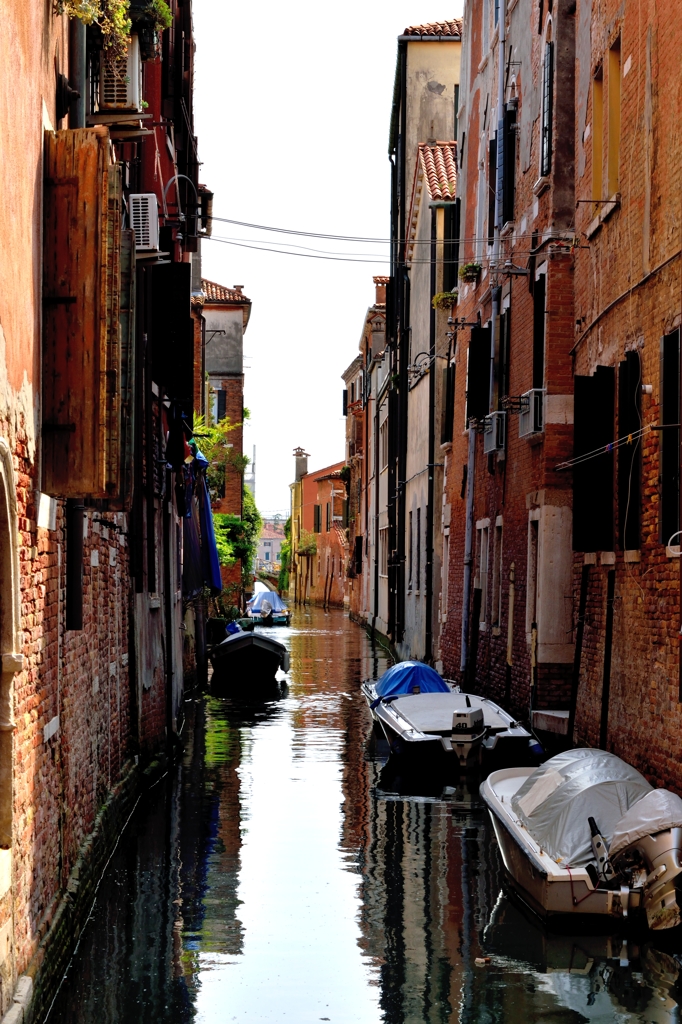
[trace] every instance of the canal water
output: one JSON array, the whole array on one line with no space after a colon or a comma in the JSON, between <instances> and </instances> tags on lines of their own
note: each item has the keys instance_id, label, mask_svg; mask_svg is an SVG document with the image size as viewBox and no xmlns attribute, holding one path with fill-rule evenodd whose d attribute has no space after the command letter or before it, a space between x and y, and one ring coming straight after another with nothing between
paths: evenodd
<instances>
[{"instance_id":1,"label":"canal water","mask_svg":"<svg viewBox=\"0 0 682 1024\"><path fill-rule=\"evenodd\" d=\"M339 611L312 610L295 614L290 628L275 630L291 651L291 670L278 698L259 705L197 696L186 702L184 761L141 801L109 865L88 925L47 1020L72 1024L306 1024L325 1020L338 1024L490 1024L580 1024L584 1022L666 1024L680 1020L682 956L664 945L625 943L617 936L549 933L506 896L492 830L472 787L447 778L401 778L387 759L388 750L374 735L359 683L387 668L387 653Z\"/></svg>"}]
</instances>

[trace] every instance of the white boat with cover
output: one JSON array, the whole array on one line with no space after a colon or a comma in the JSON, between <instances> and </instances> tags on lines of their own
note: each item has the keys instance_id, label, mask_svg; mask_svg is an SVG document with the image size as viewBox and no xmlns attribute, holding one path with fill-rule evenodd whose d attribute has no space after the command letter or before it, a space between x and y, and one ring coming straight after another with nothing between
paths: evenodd
<instances>
[{"instance_id":1,"label":"white boat with cover","mask_svg":"<svg viewBox=\"0 0 682 1024\"><path fill-rule=\"evenodd\" d=\"M663 931L681 924L682 890L682 799L667 790L653 789L642 775L615 755L590 748L580 748L556 755L534 771L522 767L493 771L481 786L481 796L489 808L508 878L525 901L542 916L581 914L620 918L631 916L644 917L649 928Z\"/></svg>"},{"instance_id":2,"label":"white boat with cover","mask_svg":"<svg viewBox=\"0 0 682 1024\"><path fill-rule=\"evenodd\" d=\"M461 767L474 767L483 759L502 758L504 763L523 763L542 753L542 749L530 732L517 722L499 706L489 699L461 692L459 688L448 684L433 668L418 661L404 661L393 666L377 681L367 681L361 686L374 720L384 733L393 753L399 755L434 754L455 756Z\"/></svg>"}]
</instances>

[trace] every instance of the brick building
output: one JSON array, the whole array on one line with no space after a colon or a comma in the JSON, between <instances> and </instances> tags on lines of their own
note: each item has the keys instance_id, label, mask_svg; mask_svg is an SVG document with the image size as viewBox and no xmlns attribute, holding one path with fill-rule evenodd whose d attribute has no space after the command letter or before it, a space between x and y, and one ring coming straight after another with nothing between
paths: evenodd
<instances>
[{"instance_id":1,"label":"brick building","mask_svg":"<svg viewBox=\"0 0 682 1024\"><path fill-rule=\"evenodd\" d=\"M119 59L106 57L101 30L55 13L55 5L11 4L2 23L0 51L16 71L0 88L4 135L0 160L11 212L0 233L5 258L0 261L0 832L0 1015L42 1017L89 910L93 889L128 813L142 770L172 755L183 716L183 626L194 614L193 602L182 598L183 532L190 484L186 464L192 414L205 411L200 239L209 224L211 193L199 184L192 100L194 50L190 0L171 0L172 25L163 29L147 4L131 3L132 34Z\"/></svg>"},{"instance_id":2,"label":"brick building","mask_svg":"<svg viewBox=\"0 0 682 1024\"><path fill-rule=\"evenodd\" d=\"M291 545L289 598L295 604L313 603L325 607L331 605L343 607L346 599L346 576L348 557L348 544L346 535L347 515L347 494L343 462L309 473L307 469L307 456L302 449L297 449L294 454L296 461L296 480L291 486Z\"/></svg>"}]
</instances>

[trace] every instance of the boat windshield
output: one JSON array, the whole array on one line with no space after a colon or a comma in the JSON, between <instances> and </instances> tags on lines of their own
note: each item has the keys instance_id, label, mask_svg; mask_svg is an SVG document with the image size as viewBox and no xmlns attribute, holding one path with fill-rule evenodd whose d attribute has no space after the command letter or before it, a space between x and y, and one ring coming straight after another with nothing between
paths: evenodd
<instances>
[{"instance_id":1,"label":"boat windshield","mask_svg":"<svg viewBox=\"0 0 682 1024\"><path fill-rule=\"evenodd\" d=\"M512 808L537 844L559 864L580 868L594 859L588 817L593 816L601 833L609 846L617 824L629 808L652 789L644 777L631 766L614 755L601 750L583 748L564 752L548 760L524 782L512 799Z\"/></svg>"},{"instance_id":2,"label":"boat windshield","mask_svg":"<svg viewBox=\"0 0 682 1024\"><path fill-rule=\"evenodd\" d=\"M405 661L397 664L388 669L376 684L376 692L380 696L421 693L447 693L451 692L449 687L435 670L429 666L419 661Z\"/></svg>"}]
</instances>

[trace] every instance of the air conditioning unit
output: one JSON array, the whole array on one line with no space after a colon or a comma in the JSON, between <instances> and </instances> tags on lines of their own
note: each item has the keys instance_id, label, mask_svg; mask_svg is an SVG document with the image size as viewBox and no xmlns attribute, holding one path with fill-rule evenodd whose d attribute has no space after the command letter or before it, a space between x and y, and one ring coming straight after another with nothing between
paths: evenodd
<instances>
[{"instance_id":1,"label":"air conditioning unit","mask_svg":"<svg viewBox=\"0 0 682 1024\"><path fill-rule=\"evenodd\" d=\"M159 226L157 198L155 192L145 194L129 194L129 210L130 224L135 234L135 245L137 251L159 251Z\"/></svg>"},{"instance_id":2,"label":"air conditioning unit","mask_svg":"<svg viewBox=\"0 0 682 1024\"><path fill-rule=\"evenodd\" d=\"M497 452L504 451L506 439L506 411L495 411L484 418L484 454L491 454Z\"/></svg>"},{"instance_id":3,"label":"air conditioning unit","mask_svg":"<svg viewBox=\"0 0 682 1024\"><path fill-rule=\"evenodd\" d=\"M519 420L519 438L527 437L543 431L544 427L544 389L531 389L521 396L522 404Z\"/></svg>"},{"instance_id":4,"label":"air conditioning unit","mask_svg":"<svg viewBox=\"0 0 682 1024\"><path fill-rule=\"evenodd\" d=\"M142 100L142 67L138 36L132 35L128 44L127 53L115 60L102 59L100 69L99 92L99 111L117 110L140 111Z\"/></svg>"}]
</instances>

